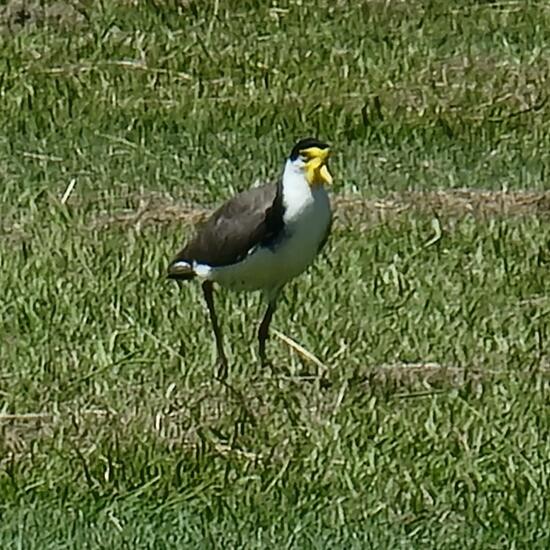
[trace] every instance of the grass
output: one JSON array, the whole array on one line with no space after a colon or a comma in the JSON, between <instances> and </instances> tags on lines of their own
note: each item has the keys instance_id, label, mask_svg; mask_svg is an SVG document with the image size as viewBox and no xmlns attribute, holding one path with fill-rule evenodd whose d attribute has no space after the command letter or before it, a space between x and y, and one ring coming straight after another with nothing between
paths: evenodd
<instances>
[{"instance_id":1,"label":"grass","mask_svg":"<svg viewBox=\"0 0 550 550\"><path fill-rule=\"evenodd\" d=\"M548 548L550 476L550 278L548 54L550 12L543 2L317 2L157 2L82 4L4 2L0 9L0 126L0 248L0 433L0 543L7 548L287 547L292 548ZM288 287L273 326L320 359L316 365L273 334L269 346L274 372L259 369L253 327L261 314L258 297L218 292L232 369L227 385L213 379L213 341L199 291L193 283L179 288L163 279L167 262L207 209L253 181L276 177L293 140L312 133L334 144L336 225L328 249L309 271Z\"/></svg>"}]
</instances>

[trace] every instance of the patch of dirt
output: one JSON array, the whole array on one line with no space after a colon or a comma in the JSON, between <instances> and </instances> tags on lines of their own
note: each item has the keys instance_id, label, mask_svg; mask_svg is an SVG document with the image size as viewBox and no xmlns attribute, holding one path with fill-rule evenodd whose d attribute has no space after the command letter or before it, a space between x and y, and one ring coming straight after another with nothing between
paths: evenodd
<instances>
[{"instance_id":1,"label":"patch of dirt","mask_svg":"<svg viewBox=\"0 0 550 550\"><path fill-rule=\"evenodd\" d=\"M333 205L336 212L336 224L342 226L350 225L359 218L366 219L384 220L409 211L436 214L442 217L454 217L469 214L481 217L512 216L531 215L550 216L550 192L519 191L515 192L500 192L461 190L446 190L442 191L395 193L387 197L376 199L342 196L333 198ZM92 222L92 228L108 228L114 226L141 228L148 225L181 223L192 226L204 222L211 210L193 205L178 203L163 195L152 194L140 198L138 208L125 210L101 215Z\"/></svg>"},{"instance_id":2,"label":"patch of dirt","mask_svg":"<svg viewBox=\"0 0 550 550\"><path fill-rule=\"evenodd\" d=\"M477 217L509 217L529 215L542 216L550 216L550 192L519 191L515 192L499 192L462 189L424 192L416 191L396 193L384 198L376 199L367 199L352 197L340 197L335 200L335 207L338 217L343 225L348 225L358 218L373 218L383 220L408 211L435 214L443 218L458 217L470 214Z\"/></svg>"},{"instance_id":3,"label":"patch of dirt","mask_svg":"<svg viewBox=\"0 0 550 550\"><path fill-rule=\"evenodd\" d=\"M115 226L126 228L131 227L139 231L143 226L175 223L193 226L197 225L205 221L212 211L189 204L175 202L165 195L152 193L139 198L137 209L126 209L116 212L103 214L92 221L91 228L100 229Z\"/></svg>"},{"instance_id":4,"label":"patch of dirt","mask_svg":"<svg viewBox=\"0 0 550 550\"><path fill-rule=\"evenodd\" d=\"M0 7L0 33L9 32L14 34L25 30L52 25L50 26L70 27L76 24L83 22L84 18L83 14L79 10L77 2L57 1L45 6L43 1L35 0L8 0L5 5Z\"/></svg>"},{"instance_id":5,"label":"patch of dirt","mask_svg":"<svg viewBox=\"0 0 550 550\"><path fill-rule=\"evenodd\" d=\"M432 362L407 363L399 362L368 367L356 375L354 380L349 382L369 387L392 398L407 398L424 397L455 390L467 388L476 394L480 394L483 390L484 385L490 385L513 376L519 379L532 379L537 376L544 385L550 384L550 367L549 356L541 358L539 364L525 370L511 373L504 369L492 369L482 364L469 366L453 365L448 365Z\"/></svg>"}]
</instances>

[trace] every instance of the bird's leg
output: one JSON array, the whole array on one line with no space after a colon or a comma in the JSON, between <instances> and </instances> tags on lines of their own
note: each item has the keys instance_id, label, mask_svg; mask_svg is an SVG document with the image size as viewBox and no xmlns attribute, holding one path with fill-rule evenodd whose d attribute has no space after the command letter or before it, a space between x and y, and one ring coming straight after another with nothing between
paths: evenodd
<instances>
[{"instance_id":1,"label":"bird's leg","mask_svg":"<svg viewBox=\"0 0 550 550\"><path fill-rule=\"evenodd\" d=\"M259 352L260 360L263 367L268 364L267 358L265 350L269 327L271 321L275 310L274 304L271 301L268 305L267 309L259 327L258 334Z\"/></svg>"},{"instance_id":2,"label":"bird's leg","mask_svg":"<svg viewBox=\"0 0 550 550\"><path fill-rule=\"evenodd\" d=\"M260 360L263 367L269 364L266 354L265 350L266 342L268 336L269 326L271 322L276 306L276 300L278 292L269 298L268 306L264 316L259 327L258 334L259 352Z\"/></svg>"},{"instance_id":3,"label":"bird's leg","mask_svg":"<svg viewBox=\"0 0 550 550\"><path fill-rule=\"evenodd\" d=\"M214 305L213 294L213 285L211 281L204 281L202 284L203 293L208 309L212 325L215 338L218 357L218 371L217 373L218 377L224 379L227 375L227 360L224 351L221 331L219 327Z\"/></svg>"}]
</instances>

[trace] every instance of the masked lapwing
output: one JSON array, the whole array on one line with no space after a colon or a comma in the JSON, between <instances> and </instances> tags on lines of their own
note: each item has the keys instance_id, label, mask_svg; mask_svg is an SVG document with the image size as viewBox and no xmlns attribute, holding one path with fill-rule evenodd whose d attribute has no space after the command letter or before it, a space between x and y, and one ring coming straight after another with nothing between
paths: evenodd
<instances>
[{"instance_id":1,"label":"masked lapwing","mask_svg":"<svg viewBox=\"0 0 550 550\"><path fill-rule=\"evenodd\" d=\"M275 310L277 299L284 285L304 271L311 263L328 238L332 218L329 198L324 185L333 182L327 164L330 146L312 138L300 140L293 148L284 167L282 177L278 183L249 189L236 195L215 211L171 262L168 269L168 277L177 280L188 280L196 277L202 281L202 289L211 320L218 354L219 376L224 377L227 372L227 361L213 299L214 282L229 289L250 291L261 290L267 303L267 309L258 330L259 354L262 365L267 364L265 348L269 326Z\"/></svg>"}]
</instances>

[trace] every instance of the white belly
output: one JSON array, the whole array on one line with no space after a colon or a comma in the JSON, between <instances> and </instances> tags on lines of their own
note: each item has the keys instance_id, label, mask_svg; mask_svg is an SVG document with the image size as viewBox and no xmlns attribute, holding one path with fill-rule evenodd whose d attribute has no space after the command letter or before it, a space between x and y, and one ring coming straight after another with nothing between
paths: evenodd
<instances>
[{"instance_id":1,"label":"white belly","mask_svg":"<svg viewBox=\"0 0 550 550\"><path fill-rule=\"evenodd\" d=\"M255 290L262 289L268 291L277 289L301 273L312 263L327 232L331 217L329 200L324 189L320 189L318 193L312 194L311 201L298 211L289 211L285 219L285 235L272 247L257 247L242 261L228 266L218 267L199 265L195 266L195 272L200 276L219 283L221 285L234 290Z\"/></svg>"}]
</instances>

